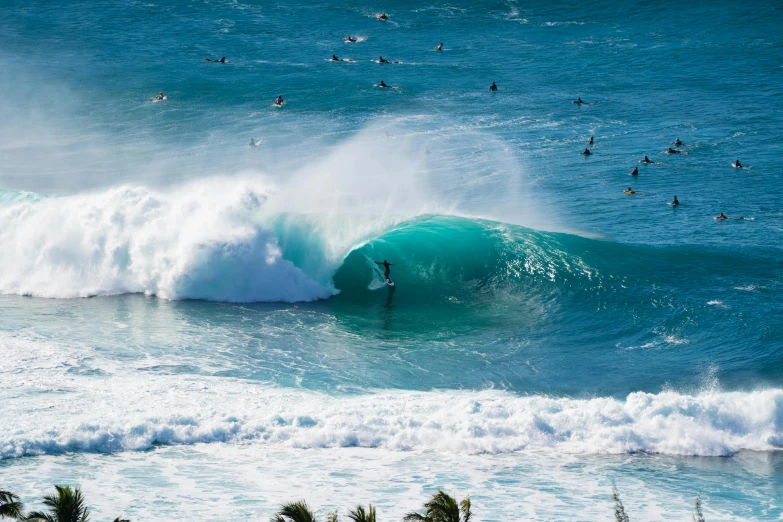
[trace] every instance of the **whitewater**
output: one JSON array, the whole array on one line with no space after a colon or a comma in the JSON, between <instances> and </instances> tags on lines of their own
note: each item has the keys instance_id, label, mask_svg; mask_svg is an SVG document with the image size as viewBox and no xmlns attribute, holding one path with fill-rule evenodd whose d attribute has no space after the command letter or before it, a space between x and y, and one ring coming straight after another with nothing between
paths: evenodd
<instances>
[{"instance_id":1,"label":"whitewater","mask_svg":"<svg viewBox=\"0 0 783 522\"><path fill-rule=\"evenodd\" d=\"M306 498L320 518L372 501L382 519L399 520L440 488L459 498L470 495L478 520L612 520L612 486L617 485L632 520L686 520L699 493L708 521L780 520L783 477L783 179L780 172L783 70L780 7L776 2L581 6L517 2L384 5L220 0L205 2L11 2L0 22L0 342L0 489L17 493L32 510L56 483L81 487L97 521L123 513L135 521L268 519L283 502ZM383 261L389 260L394 287L384 284ZM677 138L685 155L666 154ZM381 79L398 89L376 88Z\"/></svg>"}]
</instances>

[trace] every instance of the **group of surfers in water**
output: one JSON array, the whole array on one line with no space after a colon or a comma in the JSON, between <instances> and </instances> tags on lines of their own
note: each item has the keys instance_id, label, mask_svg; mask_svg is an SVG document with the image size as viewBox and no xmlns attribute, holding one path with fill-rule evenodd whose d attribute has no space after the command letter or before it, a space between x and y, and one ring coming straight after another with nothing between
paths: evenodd
<instances>
[{"instance_id":1,"label":"group of surfers in water","mask_svg":"<svg viewBox=\"0 0 783 522\"><path fill-rule=\"evenodd\" d=\"M674 207L679 206L680 204L678 197L674 195L670 205ZM652 165L654 162L645 155L643 159L638 162ZM628 195L635 195L636 193L631 187L627 187L623 192ZM672 154L680 154L683 152L669 147L668 148L667 153ZM720 212L719 216L715 217L716 220L724 220L728 219L723 212ZM731 165L737 168L744 168L738 159ZM639 172L638 167L634 167L630 175L633 176L638 176ZM674 146L682 146L683 142L678 138L673 143ZM591 151L586 147L582 153L583 155L592 155ZM589 140L589 145L594 145L594 138L592 135Z\"/></svg>"},{"instance_id":2,"label":"group of surfers in water","mask_svg":"<svg viewBox=\"0 0 783 522\"><path fill-rule=\"evenodd\" d=\"M387 284L392 284L389 276L391 263L385 261L376 263L385 267L385 271L384 276ZM225 56L215 60L209 58L205 58L205 62L219 63L223 64L228 63ZM330 57L332 62L353 62L354 60L347 58L341 59L334 54ZM401 62L386 60L381 55L377 62L381 64L397 64ZM279 107L284 105L284 101L282 95L278 95L273 104ZM344 38L345 43L357 43L359 39L349 35ZM683 152L670 146L665 153L672 154L683 154ZM375 17L381 21L387 21L389 18L386 13L381 13ZM395 86L387 85L383 79L377 85L377 87L384 88L391 88ZM498 88L494 80L489 87L490 92L497 92ZM572 103L579 105L587 104L579 96ZM683 146L683 142L678 138L671 144L675 147ZM630 195L634 195L637 193L629 186L623 193ZM744 169L740 161L738 159L731 165L736 168ZM153 100L160 101L166 99L162 91ZM639 163L650 164L655 163L646 156ZM670 204L672 206L679 206L679 202L676 194ZM729 219L722 212L714 219L718 220L724 220ZM249 147L256 147L260 144L251 137ZM582 153L586 156L593 155L589 148L585 148ZM631 173L632 176L638 176L639 172L638 167L634 167ZM588 143L589 147L594 145L594 137L591 136ZM443 47L442 42L434 48L438 51L442 51Z\"/></svg>"}]
</instances>

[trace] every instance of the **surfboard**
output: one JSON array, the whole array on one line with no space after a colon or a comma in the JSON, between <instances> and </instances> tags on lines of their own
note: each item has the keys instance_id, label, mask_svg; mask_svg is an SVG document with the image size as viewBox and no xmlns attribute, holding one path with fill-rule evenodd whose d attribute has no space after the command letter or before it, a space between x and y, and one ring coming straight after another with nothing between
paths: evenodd
<instances>
[{"instance_id":1,"label":"surfboard","mask_svg":"<svg viewBox=\"0 0 783 522\"><path fill-rule=\"evenodd\" d=\"M388 286L393 287L395 286L395 284L390 278L386 278L386 280L385 281Z\"/></svg>"},{"instance_id":2,"label":"surfboard","mask_svg":"<svg viewBox=\"0 0 783 522\"><path fill-rule=\"evenodd\" d=\"M167 96L165 96L161 99L153 98L151 101L154 103L167 100Z\"/></svg>"}]
</instances>

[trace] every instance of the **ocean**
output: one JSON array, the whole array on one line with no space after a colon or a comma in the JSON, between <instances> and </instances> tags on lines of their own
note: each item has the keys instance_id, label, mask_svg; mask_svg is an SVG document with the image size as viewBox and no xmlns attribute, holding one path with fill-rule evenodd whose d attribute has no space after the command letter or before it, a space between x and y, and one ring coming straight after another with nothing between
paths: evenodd
<instances>
[{"instance_id":1,"label":"ocean","mask_svg":"<svg viewBox=\"0 0 783 522\"><path fill-rule=\"evenodd\" d=\"M783 520L783 176L777 159L783 152L783 7L778 1L693 3L464 1L383 3L219 0L134 1L5 0L0 35L0 489L16 492L31 510L57 484L81 487L97 521L124 514L134 521L268 519L282 502L305 498L321 516L372 502L383 520L399 520L441 488L459 498L470 496L477 520L613 520L612 487L616 485L632 521L689 520L698 493L708 521ZM384 281L383 260L389 260L394 287Z\"/></svg>"}]
</instances>

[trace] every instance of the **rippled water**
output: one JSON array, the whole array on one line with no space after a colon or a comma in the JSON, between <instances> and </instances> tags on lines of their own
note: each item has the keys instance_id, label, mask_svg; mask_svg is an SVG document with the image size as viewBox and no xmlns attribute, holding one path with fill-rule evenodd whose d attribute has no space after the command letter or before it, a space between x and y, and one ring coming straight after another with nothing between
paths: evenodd
<instances>
[{"instance_id":1,"label":"rippled water","mask_svg":"<svg viewBox=\"0 0 783 522\"><path fill-rule=\"evenodd\" d=\"M685 520L700 490L708 520L779 520L781 513L783 291L781 141L783 62L779 6L774 2L649 5L488 2L370 5L344 3L144 2L12 2L0 24L0 267L0 393L6 420L0 428L0 489L12 489L33 505L55 483L81 485L99 518L125 513L135 520L267 517L280 502L305 496L322 512L372 501L384 518L400 518L438 488L471 497L480 520L609 520L611 483L617 483L633 520ZM393 262L390 288L375 261ZM683 155L664 154L677 137ZM591 156L580 154L594 136ZM150 101L162 89L166 101ZM384 8L390 21L374 18Z\"/></svg>"}]
</instances>

